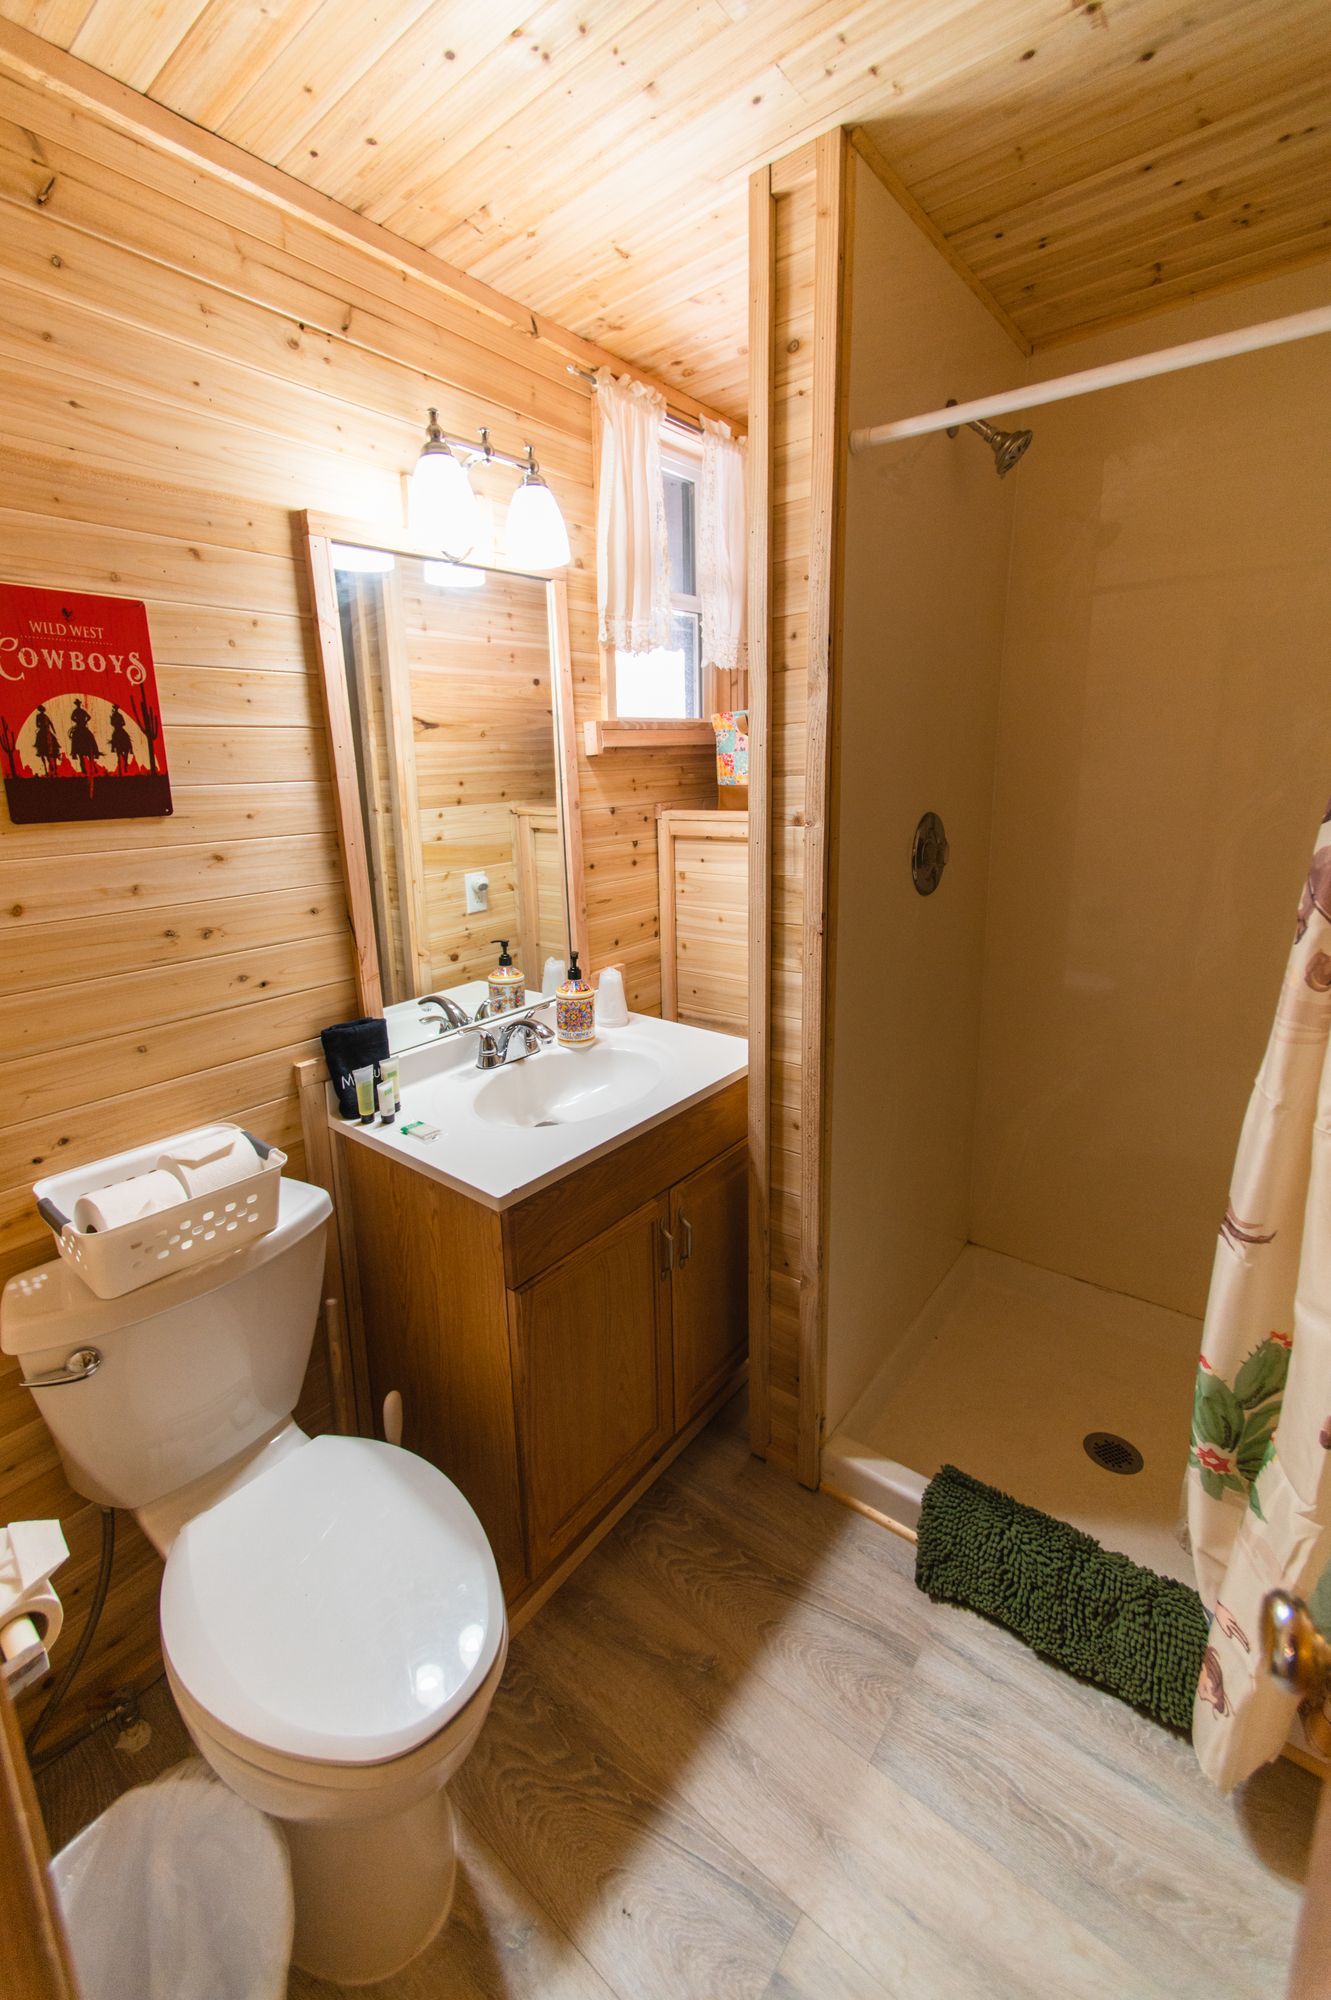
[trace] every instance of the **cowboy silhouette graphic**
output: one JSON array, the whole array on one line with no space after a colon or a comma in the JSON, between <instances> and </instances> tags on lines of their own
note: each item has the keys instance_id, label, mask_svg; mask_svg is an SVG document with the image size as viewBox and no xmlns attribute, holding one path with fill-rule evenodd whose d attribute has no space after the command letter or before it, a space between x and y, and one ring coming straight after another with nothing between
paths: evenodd
<instances>
[{"instance_id":1,"label":"cowboy silhouette graphic","mask_svg":"<svg viewBox=\"0 0 1331 2000\"><path fill-rule=\"evenodd\" d=\"M39 704L36 712L35 723L35 744L36 756L45 768L45 775L49 778L54 776L62 756L58 735L44 704Z\"/></svg>"},{"instance_id":2,"label":"cowboy silhouette graphic","mask_svg":"<svg viewBox=\"0 0 1331 2000\"><path fill-rule=\"evenodd\" d=\"M103 755L91 730L91 714L77 697L71 712L70 751L72 760L87 777L91 794L98 764L102 761Z\"/></svg>"},{"instance_id":3,"label":"cowboy silhouette graphic","mask_svg":"<svg viewBox=\"0 0 1331 2000\"><path fill-rule=\"evenodd\" d=\"M113 705L110 717L111 730L110 745L111 754L116 757L116 775L126 776L128 763L133 755L133 744L125 725L124 717L118 705Z\"/></svg>"}]
</instances>

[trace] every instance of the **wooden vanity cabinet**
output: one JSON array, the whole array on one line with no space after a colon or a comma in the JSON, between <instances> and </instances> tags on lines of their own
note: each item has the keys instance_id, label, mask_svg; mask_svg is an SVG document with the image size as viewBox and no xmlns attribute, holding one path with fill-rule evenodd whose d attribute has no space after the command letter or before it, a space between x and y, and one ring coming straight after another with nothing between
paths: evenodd
<instances>
[{"instance_id":1,"label":"wooden vanity cabinet","mask_svg":"<svg viewBox=\"0 0 1331 2000\"><path fill-rule=\"evenodd\" d=\"M747 1352L747 1194L744 1081L740 1080L505 1211L494 1211L346 1134L338 1148L340 1193L350 1214L375 1430L389 1391L403 1395L403 1443L440 1466L472 1502L490 1539L510 1605L533 1596L630 1493L661 1467L738 1378Z\"/></svg>"},{"instance_id":2,"label":"wooden vanity cabinet","mask_svg":"<svg viewBox=\"0 0 1331 2000\"><path fill-rule=\"evenodd\" d=\"M671 1287L674 1413L675 1426L680 1429L699 1413L743 1364L747 1351L747 1147L739 1143L671 1190L669 1227L673 1262Z\"/></svg>"},{"instance_id":3,"label":"wooden vanity cabinet","mask_svg":"<svg viewBox=\"0 0 1331 2000\"><path fill-rule=\"evenodd\" d=\"M668 1259L668 1202L656 1199L596 1237L509 1297L518 1377L518 1425L526 1489L526 1512L532 1570L537 1575L564 1552L668 1442L675 1428L671 1352L671 1275Z\"/></svg>"}]
</instances>

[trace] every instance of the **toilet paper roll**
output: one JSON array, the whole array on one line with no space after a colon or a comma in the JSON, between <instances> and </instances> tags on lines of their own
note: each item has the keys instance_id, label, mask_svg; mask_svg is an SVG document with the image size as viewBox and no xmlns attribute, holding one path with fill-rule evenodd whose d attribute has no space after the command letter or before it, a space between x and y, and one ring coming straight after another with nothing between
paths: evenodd
<instances>
[{"instance_id":1,"label":"toilet paper roll","mask_svg":"<svg viewBox=\"0 0 1331 2000\"><path fill-rule=\"evenodd\" d=\"M76 1200L73 1217L76 1229L83 1233L102 1232L134 1222L179 1204L186 1199L187 1191L181 1179L159 1162L157 1169L90 1191Z\"/></svg>"},{"instance_id":2,"label":"toilet paper roll","mask_svg":"<svg viewBox=\"0 0 1331 2000\"><path fill-rule=\"evenodd\" d=\"M259 1154L246 1134L233 1127L218 1126L204 1131L159 1156L156 1167L174 1176L191 1198L214 1192L256 1173L262 1164Z\"/></svg>"},{"instance_id":3,"label":"toilet paper roll","mask_svg":"<svg viewBox=\"0 0 1331 2000\"><path fill-rule=\"evenodd\" d=\"M55 1592L31 1593L23 1611L0 1627L0 1669L12 1695L16 1695L49 1672L51 1648L63 1623L63 1612Z\"/></svg>"},{"instance_id":4,"label":"toilet paper roll","mask_svg":"<svg viewBox=\"0 0 1331 2000\"><path fill-rule=\"evenodd\" d=\"M27 1592L15 1608L15 1612L0 1629L0 1653L7 1661L12 1660L30 1642L22 1628L30 1626L32 1638L49 1652L61 1633L64 1620L63 1606L54 1589L48 1586Z\"/></svg>"}]
</instances>

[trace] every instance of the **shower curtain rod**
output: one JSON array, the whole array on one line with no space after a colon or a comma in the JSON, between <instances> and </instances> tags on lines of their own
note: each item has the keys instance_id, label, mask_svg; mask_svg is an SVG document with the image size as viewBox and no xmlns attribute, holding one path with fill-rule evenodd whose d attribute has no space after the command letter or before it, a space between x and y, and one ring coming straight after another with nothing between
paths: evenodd
<instances>
[{"instance_id":1,"label":"shower curtain rod","mask_svg":"<svg viewBox=\"0 0 1331 2000\"><path fill-rule=\"evenodd\" d=\"M851 431L850 452L857 455L875 446L969 424L978 419L990 419L1093 392L1331 332L1331 305L1230 332L1211 336L1124 360L896 421Z\"/></svg>"}]
</instances>

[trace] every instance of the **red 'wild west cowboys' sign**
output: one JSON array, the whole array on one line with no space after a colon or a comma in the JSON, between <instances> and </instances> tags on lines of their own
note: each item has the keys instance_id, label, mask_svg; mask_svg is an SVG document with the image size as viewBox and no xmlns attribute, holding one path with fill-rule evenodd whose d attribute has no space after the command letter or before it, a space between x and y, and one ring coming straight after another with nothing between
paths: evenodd
<instances>
[{"instance_id":1,"label":"red 'wild west cowboys' sign","mask_svg":"<svg viewBox=\"0 0 1331 2000\"><path fill-rule=\"evenodd\" d=\"M10 819L16 823L156 816L172 813L170 786L145 606L142 602L0 583L0 758Z\"/></svg>"}]
</instances>

